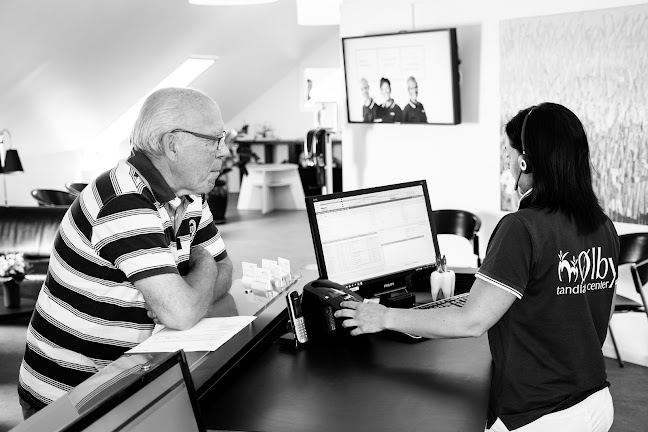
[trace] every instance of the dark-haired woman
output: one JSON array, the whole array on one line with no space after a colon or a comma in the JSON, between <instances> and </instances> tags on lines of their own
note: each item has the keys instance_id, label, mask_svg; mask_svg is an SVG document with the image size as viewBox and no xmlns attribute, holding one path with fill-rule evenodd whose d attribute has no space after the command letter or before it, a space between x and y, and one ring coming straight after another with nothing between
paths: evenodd
<instances>
[{"instance_id":1,"label":"dark-haired woman","mask_svg":"<svg viewBox=\"0 0 648 432\"><path fill-rule=\"evenodd\" d=\"M507 138L506 157L521 197L518 211L503 217L492 234L484 260L465 307L421 310L390 309L378 304L344 302L335 316L352 318L343 322L355 335L391 329L432 338L459 337L478 337L487 331L493 360L493 371L487 427L492 431L608 431L613 421L613 409L601 348L606 336L617 280L619 245L618 236L613 224L602 210L592 188L588 141L581 122L573 112L558 104L544 103L521 111L508 122L505 129Z\"/></svg>"}]
</instances>

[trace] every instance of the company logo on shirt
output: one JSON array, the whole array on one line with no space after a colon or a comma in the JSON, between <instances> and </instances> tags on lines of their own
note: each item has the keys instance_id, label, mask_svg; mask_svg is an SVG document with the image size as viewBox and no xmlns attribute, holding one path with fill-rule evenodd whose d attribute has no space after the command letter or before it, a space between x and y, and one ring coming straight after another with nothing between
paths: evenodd
<instances>
[{"instance_id":1,"label":"company logo on shirt","mask_svg":"<svg viewBox=\"0 0 648 432\"><path fill-rule=\"evenodd\" d=\"M595 290L612 288L616 280L616 268L611 257L602 257L601 251L601 247L593 247L569 258L569 252L560 251L558 255L558 277L559 281L570 285L557 287L557 295L584 293L589 290Z\"/></svg>"},{"instance_id":2,"label":"company logo on shirt","mask_svg":"<svg viewBox=\"0 0 648 432\"><path fill-rule=\"evenodd\" d=\"M197 225L194 219L192 219L189 221L190 233L190 243L192 243L197 231Z\"/></svg>"}]
</instances>

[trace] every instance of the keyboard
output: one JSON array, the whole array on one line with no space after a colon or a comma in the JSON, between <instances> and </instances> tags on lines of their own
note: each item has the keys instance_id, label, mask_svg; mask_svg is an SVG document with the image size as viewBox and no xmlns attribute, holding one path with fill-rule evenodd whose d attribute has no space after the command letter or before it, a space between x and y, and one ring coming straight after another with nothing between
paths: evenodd
<instances>
[{"instance_id":1,"label":"keyboard","mask_svg":"<svg viewBox=\"0 0 648 432\"><path fill-rule=\"evenodd\" d=\"M443 308L447 307L454 306L462 307L468 299L468 293L463 293L451 297L434 301L427 303L421 304L413 307L412 309L430 309ZM407 336L406 341L421 341L425 339L423 337L406 333L392 332L395 334L403 336Z\"/></svg>"},{"instance_id":2,"label":"keyboard","mask_svg":"<svg viewBox=\"0 0 648 432\"><path fill-rule=\"evenodd\" d=\"M413 307L413 309L431 309L442 308L451 306L455 306L462 307L465 303L468 298L468 293L463 293L458 295L442 299L419 305Z\"/></svg>"}]
</instances>

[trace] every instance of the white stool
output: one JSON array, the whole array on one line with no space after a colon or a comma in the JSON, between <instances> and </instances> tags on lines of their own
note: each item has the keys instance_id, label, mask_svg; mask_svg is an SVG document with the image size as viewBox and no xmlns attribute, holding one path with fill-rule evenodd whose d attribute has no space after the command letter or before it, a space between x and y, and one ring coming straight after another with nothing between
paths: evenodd
<instances>
[{"instance_id":1,"label":"white stool","mask_svg":"<svg viewBox=\"0 0 648 432\"><path fill-rule=\"evenodd\" d=\"M259 165L247 164L248 175L244 177L240 189L237 206L237 210L261 210L263 215L275 209L296 209L305 210L305 197L298 171L298 164L265 164Z\"/></svg>"}]
</instances>

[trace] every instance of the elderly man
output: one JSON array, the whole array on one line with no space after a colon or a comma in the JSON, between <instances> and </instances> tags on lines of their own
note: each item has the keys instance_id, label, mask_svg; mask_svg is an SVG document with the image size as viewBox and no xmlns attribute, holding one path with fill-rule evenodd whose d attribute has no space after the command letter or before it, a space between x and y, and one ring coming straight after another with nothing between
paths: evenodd
<instances>
[{"instance_id":1,"label":"elderly man","mask_svg":"<svg viewBox=\"0 0 648 432\"><path fill-rule=\"evenodd\" d=\"M65 215L54 245L47 276L38 298L37 305L28 330L26 351L20 370L18 391L25 418L58 398L150 336L156 321L175 329L189 329L208 313L210 306L227 292L231 285L232 265L219 232L215 226L204 195L213 188L228 150L223 142L224 126L220 110L214 101L203 93L192 89L168 88L155 91L145 101L131 134L132 154L111 170L100 175L86 188Z\"/></svg>"},{"instance_id":2,"label":"elderly man","mask_svg":"<svg viewBox=\"0 0 648 432\"><path fill-rule=\"evenodd\" d=\"M370 94L368 82L366 78L360 78L360 87L361 93L364 99L363 108L363 122L371 123L377 121L381 121L380 116L380 106L376 103L374 101Z\"/></svg>"},{"instance_id":3,"label":"elderly man","mask_svg":"<svg viewBox=\"0 0 648 432\"><path fill-rule=\"evenodd\" d=\"M423 104L417 101L419 91L418 90L418 85L416 79L412 76L410 76L407 81L408 91L410 99L403 109L402 118L403 123L427 123L427 118Z\"/></svg>"}]
</instances>

